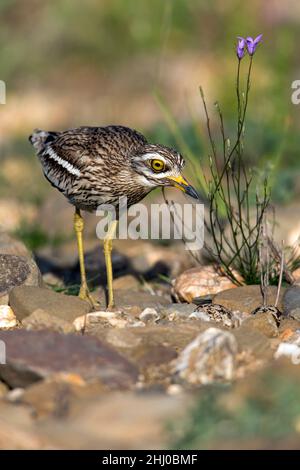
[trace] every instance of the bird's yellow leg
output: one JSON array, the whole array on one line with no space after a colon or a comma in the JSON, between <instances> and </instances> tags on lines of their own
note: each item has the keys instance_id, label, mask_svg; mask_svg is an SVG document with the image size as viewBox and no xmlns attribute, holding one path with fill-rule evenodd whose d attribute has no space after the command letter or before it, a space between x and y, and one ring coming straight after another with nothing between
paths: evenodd
<instances>
[{"instance_id":1,"label":"bird's yellow leg","mask_svg":"<svg viewBox=\"0 0 300 470\"><path fill-rule=\"evenodd\" d=\"M74 228L77 238L78 252L80 268L81 280L81 284L79 293L79 297L84 300L88 300L91 304L94 309L97 304L91 295L88 288L86 276L85 265L84 260L83 237L84 222L79 209L76 208L74 218Z\"/></svg>"},{"instance_id":2,"label":"bird's yellow leg","mask_svg":"<svg viewBox=\"0 0 300 470\"><path fill-rule=\"evenodd\" d=\"M104 239L104 252L106 268L107 277L108 299L108 308L114 307L114 303L113 286L112 287L113 279L113 274L111 254L112 250L112 241L116 231L117 225L117 221L115 220L110 223L108 231Z\"/></svg>"}]
</instances>

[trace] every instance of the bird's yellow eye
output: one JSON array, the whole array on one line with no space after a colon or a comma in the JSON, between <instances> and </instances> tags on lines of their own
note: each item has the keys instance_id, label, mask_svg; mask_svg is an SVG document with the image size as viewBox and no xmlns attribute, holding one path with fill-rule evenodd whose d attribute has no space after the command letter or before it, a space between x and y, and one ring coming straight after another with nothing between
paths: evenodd
<instances>
[{"instance_id":1,"label":"bird's yellow eye","mask_svg":"<svg viewBox=\"0 0 300 470\"><path fill-rule=\"evenodd\" d=\"M153 159L152 161L151 159L151 168L156 172L161 172L165 170L165 163L161 160L157 159Z\"/></svg>"}]
</instances>

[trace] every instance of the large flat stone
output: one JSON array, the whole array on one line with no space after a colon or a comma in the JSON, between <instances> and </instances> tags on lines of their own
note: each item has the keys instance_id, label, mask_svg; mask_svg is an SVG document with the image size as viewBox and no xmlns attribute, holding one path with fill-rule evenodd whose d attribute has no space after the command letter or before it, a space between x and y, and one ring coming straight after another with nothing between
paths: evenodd
<instances>
[{"instance_id":1,"label":"large flat stone","mask_svg":"<svg viewBox=\"0 0 300 470\"><path fill-rule=\"evenodd\" d=\"M90 311L90 307L89 303L82 300L75 296L69 296L44 288L22 286L13 289L10 293L9 298L9 303L13 310L18 320L21 321L32 313L38 309L42 309L49 314L63 319L72 322L79 316L86 314Z\"/></svg>"},{"instance_id":2,"label":"large flat stone","mask_svg":"<svg viewBox=\"0 0 300 470\"><path fill-rule=\"evenodd\" d=\"M132 307L139 307L140 311L144 310L145 308L149 307L158 309L170 303L170 299L164 296L156 295L152 295L151 293L143 291L133 291L129 289L114 290L115 303L117 307L128 309ZM100 301L101 307L106 307L106 300L104 296L99 299Z\"/></svg>"},{"instance_id":3,"label":"large flat stone","mask_svg":"<svg viewBox=\"0 0 300 470\"><path fill-rule=\"evenodd\" d=\"M24 387L58 373L69 373L76 374L88 381L99 381L111 388L127 388L137 380L138 373L136 368L116 351L105 343L95 338L84 336L78 336L74 334L64 335L54 332L46 331L34 331L17 330L0 332L0 339L6 344L6 364L0 366L0 378L11 387Z\"/></svg>"},{"instance_id":4,"label":"large flat stone","mask_svg":"<svg viewBox=\"0 0 300 470\"><path fill-rule=\"evenodd\" d=\"M260 285L250 285L248 286L237 287L233 289L227 289L215 295L213 301L215 303L222 305L230 310L244 312L249 314L258 307L263 306L263 299L261 294ZM276 297L277 290L277 286L269 286L268 291L268 305L274 305ZM282 298L284 294L285 289L283 287L281 290L278 307L282 311Z\"/></svg>"},{"instance_id":5,"label":"large flat stone","mask_svg":"<svg viewBox=\"0 0 300 470\"><path fill-rule=\"evenodd\" d=\"M178 351L181 350L201 332L208 328L210 325L204 322L196 321L182 324L171 323L167 325L160 325L131 328L113 329L103 328L96 326L91 327L88 333L92 334L99 338L103 339L140 368L143 373L150 367L167 364L172 360L177 357Z\"/></svg>"},{"instance_id":6,"label":"large flat stone","mask_svg":"<svg viewBox=\"0 0 300 470\"><path fill-rule=\"evenodd\" d=\"M38 309L28 316L22 321L22 325L25 329L30 330L43 330L47 329L48 330L55 331L66 334L69 333L75 333L75 329L73 324L63 319L56 316L50 314L41 309Z\"/></svg>"}]
</instances>

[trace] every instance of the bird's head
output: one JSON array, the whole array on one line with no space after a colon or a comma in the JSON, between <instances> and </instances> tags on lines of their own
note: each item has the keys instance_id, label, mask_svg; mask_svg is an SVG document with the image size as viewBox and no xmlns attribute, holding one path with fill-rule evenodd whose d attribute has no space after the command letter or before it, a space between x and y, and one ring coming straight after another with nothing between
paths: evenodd
<instances>
[{"instance_id":1,"label":"bird's head","mask_svg":"<svg viewBox=\"0 0 300 470\"><path fill-rule=\"evenodd\" d=\"M157 187L168 186L173 186L181 190L192 197L198 199L199 197L196 191L186 180L183 176L182 172L185 162L182 156L176 150L157 144L146 144L137 154L132 157L131 162L132 167L136 174L136 179L139 184L150 190Z\"/></svg>"}]
</instances>

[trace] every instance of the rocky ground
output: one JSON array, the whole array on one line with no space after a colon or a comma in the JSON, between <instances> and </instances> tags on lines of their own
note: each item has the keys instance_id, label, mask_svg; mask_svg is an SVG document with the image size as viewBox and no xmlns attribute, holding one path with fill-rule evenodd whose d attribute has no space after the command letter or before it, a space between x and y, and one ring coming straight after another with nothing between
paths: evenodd
<instances>
[{"instance_id":1,"label":"rocky ground","mask_svg":"<svg viewBox=\"0 0 300 470\"><path fill-rule=\"evenodd\" d=\"M165 247L145 242L117 242L114 253L116 308L112 311L106 311L104 265L100 246L88 244L87 266L89 279L94 279L93 295L99 302L98 310L92 311L89 304L73 295L65 286L78 282L78 263L73 242L38 250L34 259L23 243L2 232L0 236L0 334L2 358L6 346L6 364L0 365L0 449L124 448L169 448L180 430L180 424L191 411L200 396L210 396L207 387L217 384L231 384L231 399L237 407L246 388L258 381L264 370L287 371L281 364L288 364L292 375L299 374L297 365L300 351L300 286L282 288L278 308L274 308L276 287L269 288L269 307L257 310L263 304L259 286L235 287L210 266L192 267L192 261L181 246ZM224 443L220 437L215 446L232 447L232 442ZM285 445L294 445L296 440L292 437ZM241 447L255 445L251 444L241 443Z\"/></svg>"}]
</instances>

